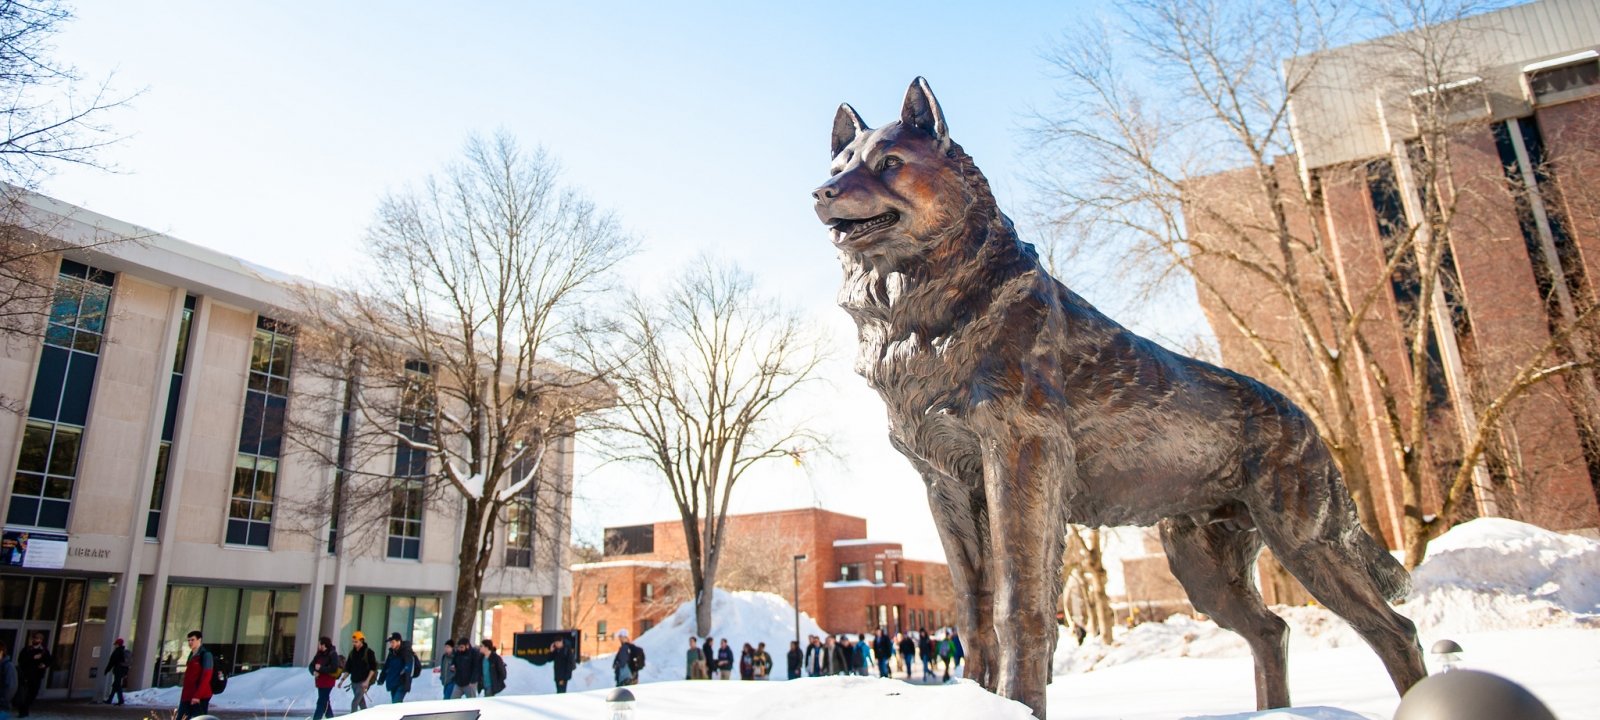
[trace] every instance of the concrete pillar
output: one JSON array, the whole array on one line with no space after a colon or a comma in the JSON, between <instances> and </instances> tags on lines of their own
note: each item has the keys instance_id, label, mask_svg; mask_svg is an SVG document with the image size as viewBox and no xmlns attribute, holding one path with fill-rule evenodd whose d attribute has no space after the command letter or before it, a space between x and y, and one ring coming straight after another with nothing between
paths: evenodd
<instances>
[{"instance_id":1,"label":"concrete pillar","mask_svg":"<svg viewBox=\"0 0 1600 720\"><path fill-rule=\"evenodd\" d=\"M561 629L562 605L563 598L560 592L542 596L541 631L552 631Z\"/></svg>"}]
</instances>

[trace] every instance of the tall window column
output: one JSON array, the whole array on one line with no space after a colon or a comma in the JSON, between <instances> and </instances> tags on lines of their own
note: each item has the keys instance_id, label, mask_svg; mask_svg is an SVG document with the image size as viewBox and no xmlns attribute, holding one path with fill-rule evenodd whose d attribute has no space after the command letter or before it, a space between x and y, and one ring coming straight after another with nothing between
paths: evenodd
<instances>
[{"instance_id":1,"label":"tall window column","mask_svg":"<svg viewBox=\"0 0 1600 720\"><path fill-rule=\"evenodd\" d=\"M248 386L229 509L225 543L235 545L264 548L269 545L279 463L282 452L283 429L288 398L293 347L293 329L291 325L262 316L258 318L252 349Z\"/></svg>"}]
</instances>

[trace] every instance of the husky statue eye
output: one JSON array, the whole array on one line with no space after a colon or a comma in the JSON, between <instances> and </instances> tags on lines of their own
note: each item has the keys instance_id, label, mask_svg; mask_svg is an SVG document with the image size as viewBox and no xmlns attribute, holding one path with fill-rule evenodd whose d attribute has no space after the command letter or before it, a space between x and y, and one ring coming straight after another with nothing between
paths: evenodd
<instances>
[{"instance_id":1,"label":"husky statue eye","mask_svg":"<svg viewBox=\"0 0 1600 720\"><path fill-rule=\"evenodd\" d=\"M889 155L891 156L885 156L879 163L879 171L883 171L903 165L903 161L897 156Z\"/></svg>"}]
</instances>

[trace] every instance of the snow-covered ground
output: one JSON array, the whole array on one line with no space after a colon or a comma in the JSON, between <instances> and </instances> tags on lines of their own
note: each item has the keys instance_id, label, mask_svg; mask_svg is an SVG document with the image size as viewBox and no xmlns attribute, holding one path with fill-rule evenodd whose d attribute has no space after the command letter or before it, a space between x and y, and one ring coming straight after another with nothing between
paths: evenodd
<instances>
[{"instance_id":1,"label":"snow-covered ground","mask_svg":"<svg viewBox=\"0 0 1600 720\"><path fill-rule=\"evenodd\" d=\"M1431 544L1427 561L1414 573L1415 592L1397 609L1417 621L1425 649L1440 638L1454 639L1465 648L1464 665L1504 675L1528 687L1564 720L1600 719L1600 542L1496 518L1462 524ZM1067 637L1059 644L1049 696L1051 718L1146 720L1383 720L1391 717L1399 701L1377 658L1342 620L1321 608L1278 608L1292 627L1289 670L1294 709L1253 713L1252 661L1243 640L1211 623L1181 616L1121 632L1109 647L1092 641L1080 648ZM763 682L683 682L683 652L692 631L692 610L687 606L637 640L650 658L641 685L634 687L639 720L673 719L827 717L1028 718L1027 708L991 695L967 680L938 686L860 677ZM610 655L578 667L568 695L555 697L549 669L508 658L508 692L494 699L440 701L437 675L424 675L402 707L379 706L359 715L360 720L395 720L407 714L478 708L486 719L533 717L602 718L605 690L611 686ZM776 595L717 592L714 607L715 634L735 647L764 640L782 676L783 656L793 635L793 608ZM266 710L290 716L308 714L315 694L304 669L274 668L237 676L212 707ZM176 688L129 694L129 703L171 707L177 703ZM802 634L821 634L810 618L802 616ZM335 708L348 708L349 692L335 691Z\"/></svg>"}]
</instances>

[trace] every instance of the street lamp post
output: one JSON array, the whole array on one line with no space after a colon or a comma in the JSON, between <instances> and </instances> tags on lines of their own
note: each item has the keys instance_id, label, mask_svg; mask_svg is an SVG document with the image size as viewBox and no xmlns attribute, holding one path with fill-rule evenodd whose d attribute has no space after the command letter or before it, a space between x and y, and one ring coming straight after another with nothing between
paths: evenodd
<instances>
[{"instance_id":1,"label":"street lamp post","mask_svg":"<svg viewBox=\"0 0 1600 720\"><path fill-rule=\"evenodd\" d=\"M798 647L800 640L800 615L798 593L798 564L807 559L807 555L803 554L793 555L794 587L795 631L795 641Z\"/></svg>"}]
</instances>

